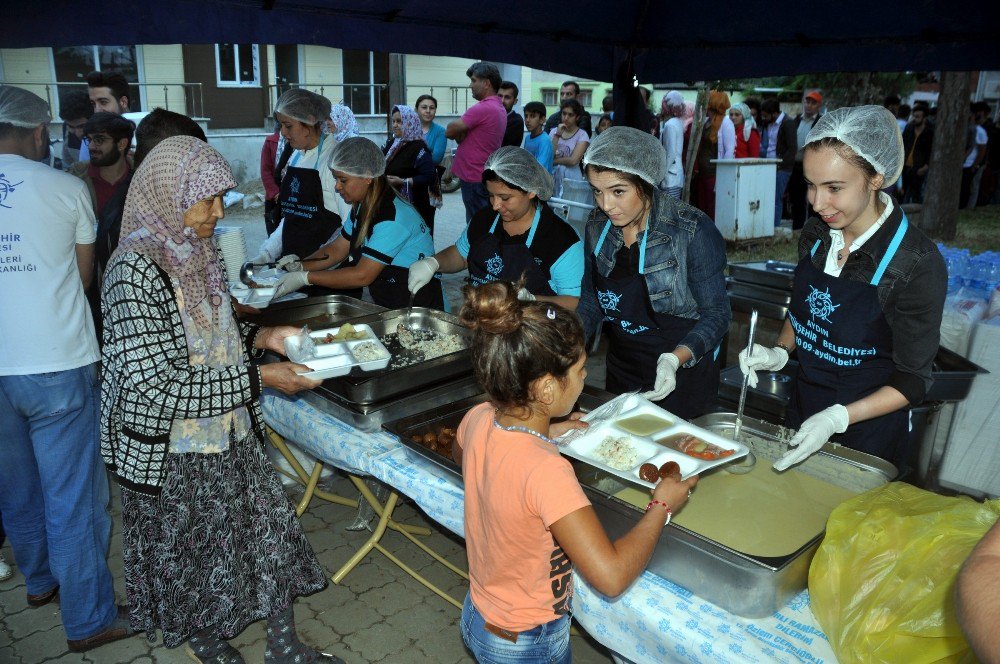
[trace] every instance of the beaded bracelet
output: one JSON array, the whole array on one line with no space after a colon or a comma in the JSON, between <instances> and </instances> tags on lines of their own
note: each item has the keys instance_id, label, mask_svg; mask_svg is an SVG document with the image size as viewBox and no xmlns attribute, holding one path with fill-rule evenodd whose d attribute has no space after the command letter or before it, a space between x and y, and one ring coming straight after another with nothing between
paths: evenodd
<instances>
[{"instance_id":1,"label":"beaded bracelet","mask_svg":"<svg viewBox=\"0 0 1000 664\"><path fill-rule=\"evenodd\" d=\"M669 524L672 516L672 511L669 505L662 501L653 499L649 502L645 508L647 512L655 505L662 506L667 512L666 522L665 520L664 525L665 526Z\"/></svg>"}]
</instances>

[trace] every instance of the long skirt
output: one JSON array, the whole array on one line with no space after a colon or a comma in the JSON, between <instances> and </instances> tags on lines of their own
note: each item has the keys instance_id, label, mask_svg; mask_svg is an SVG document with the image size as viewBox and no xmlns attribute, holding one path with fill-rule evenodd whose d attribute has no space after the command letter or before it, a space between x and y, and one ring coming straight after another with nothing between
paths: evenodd
<instances>
[{"instance_id":1,"label":"long skirt","mask_svg":"<svg viewBox=\"0 0 1000 664\"><path fill-rule=\"evenodd\" d=\"M123 544L126 589L132 627L146 631L150 643L155 641L155 629L161 629L166 647L177 647L203 628L213 627L221 638L232 639L250 624L289 608L295 597L311 594L325 588L327 581L257 435L252 433L220 454L168 454L166 479L159 496L150 496L122 488Z\"/></svg>"}]
</instances>

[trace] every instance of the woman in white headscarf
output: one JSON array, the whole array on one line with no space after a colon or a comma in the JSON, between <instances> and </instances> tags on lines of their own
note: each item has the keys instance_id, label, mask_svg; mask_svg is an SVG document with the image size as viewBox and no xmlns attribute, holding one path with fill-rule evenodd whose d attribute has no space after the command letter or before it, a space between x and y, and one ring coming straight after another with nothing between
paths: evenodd
<instances>
[{"instance_id":1,"label":"woman in white headscarf","mask_svg":"<svg viewBox=\"0 0 1000 664\"><path fill-rule=\"evenodd\" d=\"M267 350L283 354L284 337L298 332L292 327L259 328L236 319L227 293L224 271L212 240L215 224L223 217L222 194L237 185L223 156L204 142L189 136L165 139L149 153L132 180L123 217L121 242L109 262L102 293L104 328L101 439L102 455L121 487L124 576L132 626L153 638L159 629L168 648L188 641L189 653L199 662L243 663L240 653L226 642L257 620L267 619L266 662L339 662L302 644L295 634L292 606L295 597L311 594L325 587L326 579L263 449L263 423L258 399L264 386L291 394L320 384L297 374L308 368L287 362L256 365L249 361Z\"/></svg>"},{"instance_id":2,"label":"woman in white headscarf","mask_svg":"<svg viewBox=\"0 0 1000 664\"><path fill-rule=\"evenodd\" d=\"M747 104L741 102L731 106L728 111L728 116L735 128L736 140L734 155L735 159L758 158L760 150L760 133L756 128L755 121Z\"/></svg>"},{"instance_id":3,"label":"woman in white headscarf","mask_svg":"<svg viewBox=\"0 0 1000 664\"><path fill-rule=\"evenodd\" d=\"M342 103L332 106L329 116L328 128L335 142L339 143L348 138L359 136L357 120L351 109Z\"/></svg>"}]
</instances>

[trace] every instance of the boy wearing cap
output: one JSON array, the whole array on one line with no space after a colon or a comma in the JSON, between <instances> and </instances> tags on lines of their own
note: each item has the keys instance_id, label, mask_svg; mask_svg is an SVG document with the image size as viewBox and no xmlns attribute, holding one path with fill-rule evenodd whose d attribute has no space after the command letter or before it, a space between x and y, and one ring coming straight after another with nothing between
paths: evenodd
<instances>
[{"instance_id":1,"label":"boy wearing cap","mask_svg":"<svg viewBox=\"0 0 1000 664\"><path fill-rule=\"evenodd\" d=\"M803 112L796 117L795 122L798 149L791 177L788 185L789 199L791 203L792 225L793 230L801 229L807 216L806 186L804 177L803 164L804 146L809 132L823 115L819 112L822 104L822 96L817 90L811 90L803 98Z\"/></svg>"}]
</instances>

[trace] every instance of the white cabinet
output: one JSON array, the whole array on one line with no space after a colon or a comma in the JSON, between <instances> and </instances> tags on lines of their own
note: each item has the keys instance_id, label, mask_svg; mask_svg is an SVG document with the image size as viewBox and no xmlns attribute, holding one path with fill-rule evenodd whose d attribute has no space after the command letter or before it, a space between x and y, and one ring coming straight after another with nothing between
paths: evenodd
<instances>
[{"instance_id":1,"label":"white cabinet","mask_svg":"<svg viewBox=\"0 0 1000 664\"><path fill-rule=\"evenodd\" d=\"M779 159L735 159L713 160L717 167L716 190L716 224L726 241L739 241L774 237L775 190L776 170Z\"/></svg>"}]
</instances>

